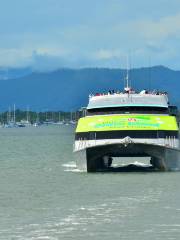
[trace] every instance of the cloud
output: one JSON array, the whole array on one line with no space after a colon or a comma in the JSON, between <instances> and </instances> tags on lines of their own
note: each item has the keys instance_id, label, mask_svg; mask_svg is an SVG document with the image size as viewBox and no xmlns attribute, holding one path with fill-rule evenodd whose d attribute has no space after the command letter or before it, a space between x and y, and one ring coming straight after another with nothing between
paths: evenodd
<instances>
[{"instance_id":1,"label":"cloud","mask_svg":"<svg viewBox=\"0 0 180 240\"><path fill-rule=\"evenodd\" d=\"M0 51L0 66L7 67L11 66L14 67L22 67L29 66L31 63L31 52L28 51L23 49L8 48L8 49L1 48Z\"/></svg>"},{"instance_id":2,"label":"cloud","mask_svg":"<svg viewBox=\"0 0 180 240\"><path fill-rule=\"evenodd\" d=\"M106 60L114 58L118 58L122 56L122 54L119 50L115 49L110 49L112 50L106 49L101 49L97 51L93 54L94 59L101 60Z\"/></svg>"},{"instance_id":3,"label":"cloud","mask_svg":"<svg viewBox=\"0 0 180 240\"><path fill-rule=\"evenodd\" d=\"M133 56L135 64L138 66L144 65L145 59L152 58L154 63L163 64L173 67L178 67L177 60L179 56L180 46L179 40L180 36L180 1L176 0L169 2L169 0L148 1L139 0L135 1L129 0L110 0L89 1L79 0L75 1L71 0L33 0L29 1L19 0L13 1L9 0L5 1L0 0L1 5L0 14L0 66L16 66L33 65L33 67L46 69L57 68L63 66L74 67L95 66L103 66L116 67L121 65L125 66L125 56L129 54Z\"/></svg>"},{"instance_id":4,"label":"cloud","mask_svg":"<svg viewBox=\"0 0 180 240\"><path fill-rule=\"evenodd\" d=\"M153 20L143 21L138 21L131 24L132 25L127 27L130 29L134 29L138 30L140 36L141 36L145 39L150 39L154 41L157 40L164 40L175 35L179 35L180 33L180 23L179 25L180 19L180 13L174 16L170 16L164 17L157 21Z\"/></svg>"}]
</instances>

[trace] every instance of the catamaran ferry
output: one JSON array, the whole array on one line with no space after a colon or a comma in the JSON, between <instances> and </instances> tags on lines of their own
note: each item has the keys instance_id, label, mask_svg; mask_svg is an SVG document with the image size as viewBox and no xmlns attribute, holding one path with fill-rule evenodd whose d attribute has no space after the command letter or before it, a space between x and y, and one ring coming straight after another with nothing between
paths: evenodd
<instances>
[{"instance_id":1,"label":"catamaran ferry","mask_svg":"<svg viewBox=\"0 0 180 240\"><path fill-rule=\"evenodd\" d=\"M87 107L85 116L79 119L75 134L75 138L74 151L77 155L77 167L81 169L83 168L89 172L95 172L100 170L107 169L111 166L114 157L150 157L150 162L154 168L161 170L172 170L180 168L179 153L179 132L177 120L177 107L174 106L170 106L167 93L165 92L154 91L152 92L145 90L138 92L133 91L127 84L123 92L110 91L107 93L91 95L89 97L89 102Z\"/></svg>"}]
</instances>

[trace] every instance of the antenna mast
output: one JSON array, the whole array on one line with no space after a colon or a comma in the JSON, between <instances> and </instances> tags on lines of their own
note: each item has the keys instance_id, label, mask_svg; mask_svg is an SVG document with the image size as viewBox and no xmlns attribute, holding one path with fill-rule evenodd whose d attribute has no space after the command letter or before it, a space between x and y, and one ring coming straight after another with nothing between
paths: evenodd
<instances>
[{"instance_id":1,"label":"antenna mast","mask_svg":"<svg viewBox=\"0 0 180 240\"><path fill-rule=\"evenodd\" d=\"M129 91L130 90L129 83L129 59L127 55L127 66L126 79L125 77L126 81L126 86L125 89L124 87L125 91Z\"/></svg>"},{"instance_id":2,"label":"antenna mast","mask_svg":"<svg viewBox=\"0 0 180 240\"><path fill-rule=\"evenodd\" d=\"M128 56L127 58L127 68L126 81L126 87L129 88L129 70L128 67L129 69L129 65Z\"/></svg>"},{"instance_id":3,"label":"antenna mast","mask_svg":"<svg viewBox=\"0 0 180 240\"><path fill-rule=\"evenodd\" d=\"M151 91L151 60L149 56L149 91Z\"/></svg>"}]
</instances>

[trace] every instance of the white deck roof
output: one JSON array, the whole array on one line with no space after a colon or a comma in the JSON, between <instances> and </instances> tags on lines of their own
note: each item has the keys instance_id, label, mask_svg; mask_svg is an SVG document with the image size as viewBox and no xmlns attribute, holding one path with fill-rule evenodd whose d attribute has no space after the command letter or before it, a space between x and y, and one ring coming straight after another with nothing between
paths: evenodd
<instances>
[{"instance_id":1,"label":"white deck roof","mask_svg":"<svg viewBox=\"0 0 180 240\"><path fill-rule=\"evenodd\" d=\"M119 107L134 106L161 107L168 108L168 98L166 94L157 95L153 94L112 94L108 95L105 95L93 96L89 98L89 103L86 109L102 108L115 107Z\"/></svg>"}]
</instances>

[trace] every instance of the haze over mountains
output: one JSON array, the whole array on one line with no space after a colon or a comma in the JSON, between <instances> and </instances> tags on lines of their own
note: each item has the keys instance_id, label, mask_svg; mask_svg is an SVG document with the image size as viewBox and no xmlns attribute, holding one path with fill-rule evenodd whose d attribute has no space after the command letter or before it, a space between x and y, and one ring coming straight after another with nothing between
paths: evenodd
<instances>
[{"instance_id":1,"label":"haze over mountains","mask_svg":"<svg viewBox=\"0 0 180 240\"><path fill-rule=\"evenodd\" d=\"M96 68L74 69L61 69L50 72L33 72L30 68L14 69L13 68L9 69L0 68L0 111L4 111L8 109L8 107L15 103L17 108L24 109L28 106L30 109L40 111L55 110L72 111L78 109L82 106L86 106L88 101L88 93L105 92L111 89L118 90L118 89L122 91L124 87L124 81L126 73L126 70L120 69ZM175 71L162 66L154 66L156 67L133 69L130 72L130 79L132 87L137 90L148 89L157 89L168 92L169 94L171 104L177 104L180 108L180 98L179 94L180 86L180 71Z\"/></svg>"}]
</instances>

